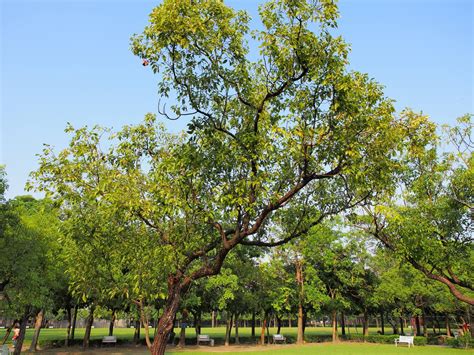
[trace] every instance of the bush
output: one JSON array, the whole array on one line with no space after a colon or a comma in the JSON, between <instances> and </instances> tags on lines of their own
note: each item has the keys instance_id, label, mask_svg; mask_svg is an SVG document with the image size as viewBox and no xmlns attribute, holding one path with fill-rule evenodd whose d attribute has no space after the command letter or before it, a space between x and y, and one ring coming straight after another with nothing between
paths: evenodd
<instances>
[{"instance_id":1,"label":"bush","mask_svg":"<svg viewBox=\"0 0 474 355\"><path fill-rule=\"evenodd\" d=\"M358 334L354 334L350 335L346 335L341 338L349 341L362 342L376 343L385 344L394 344L395 340L399 338L399 335L373 335L365 336ZM421 337L415 337L414 342L415 346L423 346L427 344L427 338L419 336Z\"/></svg>"},{"instance_id":2,"label":"bush","mask_svg":"<svg viewBox=\"0 0 474 355\"><path fill-rule=\"evenodd\" d=\"M461 336L459 336L456 338L448 338L446 342L449 346L456 348L463 348L467 349L470 348L474 348L474 338L471 337L470 333Z\"/></svg>"}]
</instances>

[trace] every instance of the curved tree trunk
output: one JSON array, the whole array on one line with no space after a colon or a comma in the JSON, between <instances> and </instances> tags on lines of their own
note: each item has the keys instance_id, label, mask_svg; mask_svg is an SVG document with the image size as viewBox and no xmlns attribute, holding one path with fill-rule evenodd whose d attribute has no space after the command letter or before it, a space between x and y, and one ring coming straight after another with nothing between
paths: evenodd
<instances>
[{"instance_id":1,"label":"curved tree trunk","mask_svg":"<svg viewBox=\"0 0 474 355\"><path fill-rule=\"evenodd\" d=\"M385 334L384 317L384 312L382 312L384 311L380 312L381 326L381 335L384 335Z\"/></svg>"},{"instance_id":2,"label":"curved tree trunk","mask_svg":"<svg viewBox=\"0 0 474 355\"><path fill-rule=\"evenodd\" d=\"M175 316L177 312L179 305L182 291L179 282L180 280L170 276L168 279L168 295L167 302L162 315L159 320L156 337L155 336L151 351L151 355L164 355L169 335L173 329Z\"/></svg>"},{"instance_id":3,"label":"curved tree trunk","mask_svg":"<svg viewBox=\"0 0 474 355\"><path fill-rule=\"evenodd\" d=\"M37 346L40 332L43 321L44 315L44 310L42 309L37 313L35 321L35 328L29 351L33 352L37 351Z\"/></svg>"}]
</instances>

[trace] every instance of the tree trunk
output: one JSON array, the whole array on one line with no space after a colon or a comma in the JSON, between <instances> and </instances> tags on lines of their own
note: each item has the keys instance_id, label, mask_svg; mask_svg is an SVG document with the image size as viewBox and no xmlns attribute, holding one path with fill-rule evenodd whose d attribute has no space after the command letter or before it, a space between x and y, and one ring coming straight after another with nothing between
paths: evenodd
<instances>
[{"instance_id":1,"label":"tree trunk","mask_svg":"<svg viewBox=\"0 0 474 355\"><path fill-rule=\"evenodd\" d=\"M217 321L216 321L217 319L215 310L213 310L211 316L211 327L214 328L217 326Z\"/></svg>"},{"instance_id":2,"label":"tree trunk","mask_svg":"<svg viewBox=\"0 0 474 355\"><path fill-rule=\"evenodd\" d=\"M288 317L288 322L289 328L292 328L292 321L291 314L289 314Z\"/></svg>"},{"instance_id":3,"label":"tree trunk","mask_svg":"<svg viewBox=\"0 0 474 355\"><path fill-rule=\"evenodd\" d=\"M152 346L151 353L153 355L164 355L169 335L173 329L175 316L179 306L181 295L182 290L179 284L180 280L171 276L168 279L168 295L167 302L162 315L159 321L156 335Z\"/></svg>"},{"instance_id":4,"label":"tree trunk","mask_svg":"<svg viewBox=\"0 0 474 355\"><path fill-rule=\"evenodd\" d=\"M302 263L297 257L295 261L296 273L296 279L298 287L298 320L297 339L296 344L304 344L304 322L303 311L304 289Z\"/></svg>"},{"instance_id":5,"label":"tree trunk","mask_svg":"<svg viewBox=\"0 0 474 355\"><path fill-rule=\"evenodd\" d=\"M152 345L150 338L149 329L149 321L145 311L143 307L143 302L141 299L137 304L140 314L140 319L145 331L145 338L148 349L151 349Z\"/></svg>"},{"instance_id":6,"label":"tree trunk","mask_svg":"<svg viewBox=\"0 0 474 355\"><path fill-rule=\"evenodd\" d=\"M380 313L381 325L381 335L384 335L385 334L384 325L385 325L384 322L384 312L382 312Z\"/></svg>"},{"instance_id":7,"label":"tree trunk","mask_svg":"<svg viewBox=\"0 0 474 355\"><path fill-rule=\"evenodd\" d=\"M74 340L75 334L76 323L77 321L78 305L75 305L74 310L72 325L71 336L70 340Z\"/></svg>"},{"instance_id":8,"label":"tree trunk","mask_svg":"<svg viewBox=\"0 0 474 355\"><path fill-rule=\"evenodd\" d=\"M29 351L33 352L37 351L37 346L40 332L43 321L44 315L44 311L45 310L41 309L36 316L35 323L35 328L34 332Z\"/></svg>"},{"instance_id":9,"label":"tree trunk","mask_svg":"<svg viewBox=\"0 0 474 355\"><path fill-rule=\"evenodd\" d=\"M108 335L111 336L113 335L114 325L116 317L116 310L112 308L111 319L109 326L109 331Z\"/></svg>"},{"instance_id":10,"label":"tree trunk","mask_svg":"<svg viewBox=\"0 0 474 355\"><path fill-rule=\"evenodd\" d=\"M405 335L404 330L404 322L402 318L403 317L399 317L400 327L400 333L401 335Z\"/></svg>"},{"instance_id":11,"label":"tree trunk","mask_svg":"<svg viewBox=\"0 0 474 355\"><path fill-rule=\"evenodd\" d=\"M365 310L363 314L363 336L365 337L369 335L369 318L367 310Z\"/></svg>"},{"instance_id":12,"label":"tree trunk","mask_svg":"<svg viewBox=\"0 0 474 355\"><path fill-rule=\"evenodd\" d=\"M14 325L19 321L15 319L11 325L11 326L7 328L4 336L2 340L2 345L4 345L8 339L14 326Z\"/></svg>"},{"instance_id":13,"label":"tree trunk","mask_svg":"<svg viewBox=\"0 0 474 355\"><path fill-rule=\"evenodd\" d=\"M446 333L448 337L449 337L453 336L451 335L451 331L449 321L449 317L447 314L445 318L446 328Z\"/></svg>"},{"instance_id":14,"label":"tree trunk","mask_svg":"<svg viewBox=\"0 0 474 355\"><path fill-rule=\"evenodd\" d=\"M344 312L341 312L341 327L342 335L344 336L346 335L345 322L345 316Z\"/></svg>"},{"instance_id":15,"label":"tree trunk","mask_svg":"<svg viewBox=\"0 0 474 355\"><path fill-rule=\"evenodd\" d=\"M16 355L20 355L21 353L24 340L26 333L26 328L30 312L27 308L24 314L20 321L20 329L19 338L17 339L15 348L13 354Z\"/></svg>"},{"instance_id":16,"label":"tree trunk","mask_svg":"<svg viewBox=\"0 0 474 355\"><path fill-rule=\"evenodd\" d=\"M235 315L235 344L240 344L239 333L239 315L237 312Z\"/></svg>"},{"instance_id":17,"label":"tree trunk","mask_svg":"<svg viewBox=\"0 0 474 355\"><path fill-rule=\"evenodd\" d=\"M135 320L134 328L135 326L134 333L134 341L135 345L139 345L140 343L140 335L141 325L139 320Z\"/></svg>"},{"instance_id":18,"label":"tree trunk","mask_svg":"<svg viewBox=\"0 0 474 355\"><path fill-rule=\"evenodd\" d=\"M65 340L65 347L68 347L69 345L70 338L71 334L72 318L72 313L70 305L68 308L67 306L67 321L68 319L67 328L67 336Z\"/></svg>"},{"instance_id":19,"label":"tree trunk","mask_svg":"<svg viewBox=\"0 0 474 355\"><path fill-rule=\"evenodd\" d=\"M296 343L298 344L302 344L304 343L304 339L303 320L303 307L301 303L301 301L298 306L298 318L297 323L297 339Z\"/></svg>"},{"instance_id":20,"label":"tree trunk","mask_svg":"<svg viewBox=\"0 0 474 355\"><path fill-rule=\"evenodd\" d=\"M233 320L233 315L234 314L230 313L230 319L229 317L229 313L227 314L226 325L225 342L224 346L229 346Z\"/></svg>"},{"instance_id":21,"label":"tree trunk","mask_svg":"<svg viewBox=\"0 0 474 355\"><path fill-rule=\"evenodd\" d=\"M254 311L252 312L251 329L251 334L252 338L255 338L255 334L256 318L256 312Z\"/></svg>"},{"instance_id":22,"label":"tree trunk","mask_svg":"<svg viewBox=\"0 0 474 355\"><path fill-rule=\"evenodd\" d=\"M267 314L265 311L264 318L262 324L260 338L260 344L263 345L265 344L265 330L267 323Z\"/></svg>"},{"instance_id":23,"label":"tree trunk","mask_svg":"<svg viewBox=\"0 0 474 355\"><path fill-rule=\"evenodd\" d=\"M86 325L85 334L83 340L83 348L88 348L89 346L91 331L92 326L94 318L93 314L95 309L95 305L91 305L90 311L88 317L86 321Z\"/></svg>"},{"instance_id":24,"label":"tree trunk","mask_svg":"<svg viewBox=\"0 0 474 355\"><path fill-rule=\"evenodd\" d=\"M334 310L332 312L332 340L333 342L337 342L338 340L337 321L337 312L338 311Z\"/></svg>"},{"instance_id":25,"label":"tree trunk","mask_svg":"<svg viewBox=\"0 0 474 355\"><path fill-rule=\"evenodd\" d=\"M419 336L421 335L421 327L420 320L419 316L416 316L415 319L416 334L414 335Z\"/></svg>"},{"instance_id":26,"label":"tree trunk","mask_svg":"<svg viewBox=\"0 0 474 355\"><path fill-rule=\"evenodd\" d=\"M281 328L281 317L280 319L277 315L276 320L277 318L277 334L280 334Z\"/></svg>"}]
</instances>

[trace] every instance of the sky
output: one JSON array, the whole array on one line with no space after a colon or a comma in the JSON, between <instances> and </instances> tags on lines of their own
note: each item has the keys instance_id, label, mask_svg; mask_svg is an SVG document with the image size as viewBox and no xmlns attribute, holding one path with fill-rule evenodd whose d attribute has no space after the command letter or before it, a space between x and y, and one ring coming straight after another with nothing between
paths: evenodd
<instances>
[{"instance_id":1,"label":"sky","mask_svg":"<svg viewBox=\"0 0 474 355\"><path fill-rule=\"evenodd\" d=\"M140 59L131 54L129 40L131 35L142 31L147 22L149 13L160 1L140 0L0 0L0 108L0 164L5 164L9 186L7 198L25 194L24 187L30 172L38 168L37 154L41 153L44 142L53 146L58 151L67 146L69 138L63 131L68 121L75 127L99 125L119 129L122 125L139 123L147 112L157 113L157 79L148 67L142 67ZM397 111L407 107L427 114L438 124L454 124L456 118L466 113L474 113L473 81L473 2L469 0L339 0L340 17L337 32L351 45L350 64L351 69L364 72L385 86L385 94L396 101ZM243 0L224 0L228 5L247 10L257 25L258 21L257 5L262 1ZM168 129L178 131L185 128L184 122L167 121Z\"/></svg>"}]
</instances>

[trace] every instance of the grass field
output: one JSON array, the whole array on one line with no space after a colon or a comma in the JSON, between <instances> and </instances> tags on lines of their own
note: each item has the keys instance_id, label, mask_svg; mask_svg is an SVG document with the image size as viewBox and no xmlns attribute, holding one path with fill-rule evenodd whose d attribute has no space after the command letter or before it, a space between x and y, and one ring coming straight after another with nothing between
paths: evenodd
<instances>
[{"instance_id":1,"label":"grass field","mask_svg":"<svg viewBox=\"0 0 474 355\"><path fill-rule=\"evenodd\" d=\"M363 355L382 354L429 354L465 354L473 352L437 346L419 346L409 349L405 347L397 348L393 345L358 343L345 343L333 344L329 343L317 344L309 344L298 346L292 344L284 345L268 345L262 346L247 342L247 344L239 345L232 345L228 347L220 345L213 347L203 345L199 347L191 345L181 349L170 347L168 354L181 353L188 355L197 354L201 355L230 354L259 353L281 355L308 355L316 354L320 355L331 354ZM78 345L70 349L64 347L43 351L49 354L63 355L68 354L95 354L99 353L110 354L148 354L147 349L143 346L136 347L130 343L133 338L134 329L126 328L117 328L113 330L120 343L116 347L100 348L100 339L109 332L107 328L94 328L91 335L92 347L91 351L83 352ZM52 342L63 342L66 336L66 329L42 329L40 336L40 348L48 347ZM217 344L222 343L225 327L217 328L203 328L202 333L207 334L218 340ZM306 336L328 336L332 333L329 327L306 328ZM248 341L250 341L251 328L239 328L239 335ZM289 337L296 337L296 328L282 328L281 333ZM24 346L29 346L34 329L28 329ZM84 334L84 328L77 328L75 336L75 340L81 340ZM190 328L187 331L187 337L192 344L195 334L194 329ZM276 334L276 328L270 328L270 334ZM6 333L3 328L0 332L0 338ZM373 328L370 333L376 334L377 329ZM179 329L175 329L175 333L179 335ZM142 329L141 334L144 338L144 330ZM355 333L354 329L351 329L351 334Z\"/></svg>"}]
</instances>

